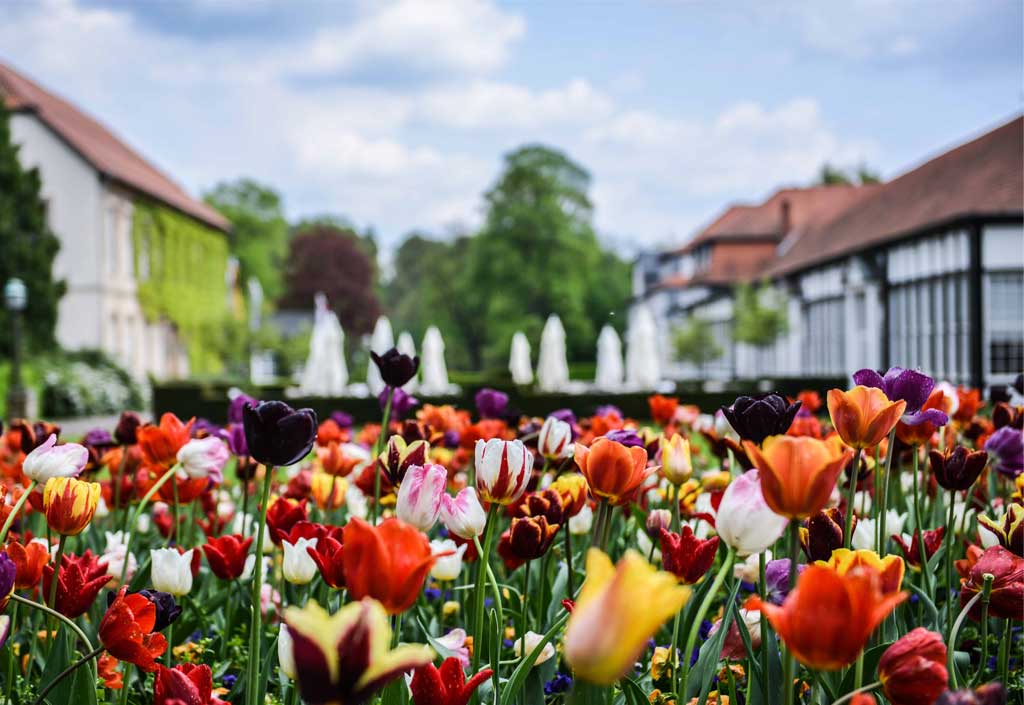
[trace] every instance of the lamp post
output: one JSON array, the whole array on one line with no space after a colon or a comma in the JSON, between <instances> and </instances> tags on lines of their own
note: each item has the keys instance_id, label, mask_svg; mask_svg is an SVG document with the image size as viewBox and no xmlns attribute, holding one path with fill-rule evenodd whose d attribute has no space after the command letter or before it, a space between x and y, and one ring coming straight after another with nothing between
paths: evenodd
<instances>
[{"instance_id":1,"label":"lamp post","mask_svg":"<svg viewBox=\"0 0 1024 705\"><path fill-rule=\"evenodd\" d=\"M27 413L27 394L22 382L21 373L22 324L21 317L27 303L27 290L23 281L18 278L10 278L4 287L4 302L11 315L11 349L12 353L9 385L6 402L8 419L24 418Z\"/></svg>"}]
</instances>

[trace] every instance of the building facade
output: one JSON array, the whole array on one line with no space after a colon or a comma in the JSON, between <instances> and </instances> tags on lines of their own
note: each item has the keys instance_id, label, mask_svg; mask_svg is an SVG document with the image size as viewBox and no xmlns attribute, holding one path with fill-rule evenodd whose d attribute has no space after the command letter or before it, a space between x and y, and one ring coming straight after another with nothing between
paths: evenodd
<instances>
[{"instance_id":1,"label":"building facade","mask_svg":"<svg viewBox=\"0 0 1024 705\"><path fill-rule=\"evenodd\" d=\"M56 334L58 342L67 349L101 349L138 377L175 378L189 375L192 358L187 334L179 320L140 298L140 283L153 277L164 263L154 261L159 254L156 238L164 233L140 232L139 207L165 209L181 216L210 237L198 257L212 257L214 269L227 264L227 221L216 211L192 197L93 118L10 67L0 63L0 96L11 113L11 129L23 166L39 168L50 227L62 243L54 265L54 276L67 281L67 292L60 302ZM209 302L215 311L222 301Z\"/></svg>"},{"instance_id":2,"label":"building facade","mask_svg":"<svg viewBox=\"0 0 1024 705\"><path fill-rule=\"evenodd\" d=\"M781 191L757 208L766 218L784 195L786 200L803 199L803 215L798 223L791 203L767 260L759 247L748 252L749 270L723 279L715 292L698 279L649 273L654 263L670 258L667 253L639 259L634 277L636 303L663 313L658 322L669 331L692 315L710 321L718 342L727 352L713 365L700 370L668 364L678 378L739 379L846 376L863 367L883 369L891 365L917 367L943 380L985 388L1009 383L1024 367L1024 119L1019 118L937 156L883 184L873 186ZM770 281L772 302L786 310L787 331L760 348L734 342L733 292L737 283ZM665 296L680 304L674 309L656 304ZM707 238L704 230L682 252ZM668 359L672 349L662 348Z\"/></svg>"}]
</instances>

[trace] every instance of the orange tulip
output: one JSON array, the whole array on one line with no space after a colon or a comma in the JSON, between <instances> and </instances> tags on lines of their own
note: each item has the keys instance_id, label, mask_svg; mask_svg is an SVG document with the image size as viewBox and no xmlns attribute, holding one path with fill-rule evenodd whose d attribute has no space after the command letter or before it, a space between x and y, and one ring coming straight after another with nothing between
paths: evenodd
<instances>
[{"instance_id":1,"label":"orange tulip","mask_svg":"<svg viewBox=\"0 0 1024 705\"><path fill-rule=\"evenodd\" d=\"M66 477L56 477L48 480L44 489L43 497L44 509L47 523L54 532L67 536L76 535L82 532L92 519L98 504L102 488L98 483L88 482Z\"/></svg>"},{"instance_id":2,"label":"orange tulip","mask_svg":"<svg viewBox=\"0 0 1024 705\"><path fill-rule=\"evenodd\" d=\"M23 544L13 541L6 544L6 551L16 566L15 589L22 590L33 588L38 585L42 577L44 567L49 561L50 555L46 545L33 541Z\"/></svg>"},{"instance_id":3,"label":"orange tulip","mask_svg":"<svg viewBox=\"0 0 1024 705\"><path fill-rule=\"evenodd\" d=\"M797 519L806 518L820 511L828 501L839 474L853 456L853 450L844 451L836 442L820 440L805 436L772 436L765 440L762 448L749 441L743 442L746 452L760 473L762 491L766 503L776 514Z\"/></svg>"},{"instance_id":4,"label":"orange tulip","mask_svg":"<svg viewBox=\"0 0 1024 705\"><path fill-rule=\"evenodd\" d=\"M143 466L155 473L160 474L177 464L177 452L189 441L194 419L184 424L174 413L164 413L161 418L159 425L147 424L137 430L137 439L142 455Z\"/></svg>"},{"instance_id":5,"label":"orange tulip","mask_svg":"<svg viewBox=\"0 0 1024 705\"><path fill-rule=\"evenodd\" d=\"M920 446L930 441L940 427L930 421L926 421L913 425L900 422L896 426L896 435L902 443L912 446ZM941 388L936 388L932 392L920 410L936 409L948 413L952 407Z\"/></svg>"},{"instance_id":6,"label":"orange tulip","mask_svg":"<svg viewBox=\"0 0 1024 705\"><path fill-rule=\"evenodd\" d=\"M627 447L618 442L605 438L599 438L588 448L578 443L575 448L575 461L586 478L592 492L595 496L607 499L614 505L620 505L628 502L647 476L647 451L637 446Z\"/></svg>"},{"instance_id":7,"label":"orange tulip","mask_svg":"<svg viewBox=\"0 0 1024 705\"><path fill-rule=\"evenodd\" d=\"M831 568L841 575L845 575L855 569L867 567L876 570L880 575L882 593L886 595L895 593L900 590L905 571L905 563L901 557L891 554L881 557L875 552L867 549L853 550L842 548L834 550L831 557L828 561L818 561L817 564Z\"/></svg>"},{"instance_id":8,"label":"orange tulip","mask_svg":"<svg viewBox=\"0 0 1024 705\"><path fill-rule=\"evenodd\" d=\"M382 603L389 614L398 614L407 610L415 603L430 569L436 560L426 536L414 527L394 518L388 519L375 527L358 518L352 518L343 529L343 563L345 583L353 600L370 597Z\"/></svg>"},{"instance_id":9,"label":"orange tulip","mask_svg":"<svg viewBox=\"0 0 1024 705\"><path fill-rule=\"evenodd\" d=\"M865 646L873 631L892 610L907 597L907 593L899 592L886 595L882 592L880 575L876 570L866 567L856 568L843 575L829 568L811 564L801 575L796 586L781 606L762 601L756 594L747 600L745 608L763 612L798 661L811 669L834 671L851 664Z\"/></svg>"},{"instance_id":10,"label":"orange tulip","mask_svg":"<svg viewBox=\"0 0 1024 705\"><path fill-rule=\"evenodd\" d=\"M889 433L899 420L906 408L906 402L902 400L894 402L889 400L881 389L859 385L848 391L833 389L828 392L827 403L832 423L844 443L856 449L862 449L875 446Z\"/></svg>"}]
</instances>

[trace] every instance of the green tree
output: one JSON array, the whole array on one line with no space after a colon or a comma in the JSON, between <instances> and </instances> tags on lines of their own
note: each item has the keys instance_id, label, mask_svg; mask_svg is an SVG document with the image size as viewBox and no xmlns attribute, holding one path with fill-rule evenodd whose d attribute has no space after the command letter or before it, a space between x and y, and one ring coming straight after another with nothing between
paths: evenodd
<instances>
[{"instance_id":1,"label":"green tree","mask_svg":"<svg viewBox=\"0 0 1024 705\"><path fill-rule=\"evenodd\" d=\"M673 342L675 354L678 359L693 364L701 370L709 363L721 357L724 351L718 344L714 336L711 323L702 317L696 316L689 316L684 325L675 331L673 338Z\"/></svg>"},{"instance_id":2,"label":"green tree","mask_svg":"<svg viewBox=\"0 0 1024 705\"><path fill-rule=\"evenodd\" d=\"M0 98L0 252L0 288L12 277L20 277L27 287L28 302L23 316L28 344L35 350L49 349L55 345L54 330L57 318L59 300L66 291L66 282L53 279L53 263L61 244L47 224L46 206L41 196L41 178L37 168L23 169L18 158L19 148L12 143L8 111ZM10 321L6 307L0 307L0 352L10 355Z\"/></svg>"},{"instance_id":3,"label":"green tree","mask_svg":"<svg viewBox=\"0 0 1024 705\"><path fill-rule=\"evenodd\" d=\"M232 222L231 246L232 252L239 260L243 285L251 277L255 277L261 284L267 301L274 301L284 293L282 273L288 250L288 225L284 216L282 199L274 189L246 177L233 181L220 183L204 195L204 199Z\"/></svg>"},{"instance_id":4,"label":"green tree","mask_svg":"<svg viewBox=\"0 0 1024 705\"><path fill-rule=\"evenodd\" d=\"M494 186L485 194L486 220L480 233L471 240L460 284L464 312L473 322L477 335L465 342L473 362L497 368L505 365L512 334L521 328L535 341L549 313L558 313L566 330L569 356L576 360L593 359L597 331L606 321L619 321L629 295L629 266L601 248L592 225L592 205L587 193L591 182L588 172L560 151L540 145L526 145L506 155L503 170Z\"/></svg>"},{"instance_id":5,"label":"green tree","mask_svg":"<svg viewBox=\"0 0 1024 705\"><path fill-rule=\"evenodd\" d=\"M733 338L736 342L745 343L758 347L765 347L773 343L788 330L788 321L785 301L779 297L778 291L765 282L757 288L745 283L737 286L734 295L734 322Z\"/></svg>"},{"instance_id":6,"label":"green tree","mask_svg":"<svg viewBox=\"0 0 1024 705\"><path fill-rule=\"evenodd\" d=\"M841 185L848 186L857 184L864 185L881 183L881 178L878 172L863 164L859 165L855 170L847 171L832 165L827 162L821 167L816 185L827 186Z\"/></svg>"}]
</instances>

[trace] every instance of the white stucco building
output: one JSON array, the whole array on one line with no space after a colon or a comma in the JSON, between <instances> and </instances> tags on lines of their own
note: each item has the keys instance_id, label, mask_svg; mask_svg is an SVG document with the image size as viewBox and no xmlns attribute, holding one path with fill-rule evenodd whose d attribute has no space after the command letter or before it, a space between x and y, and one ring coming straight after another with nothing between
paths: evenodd
<instances>
[{"instance_id":1,"label":"white stucco building","mask_svg":"<svg viewBox=\"0 0 1024 705\"><path fill-rule=\"evenodd\" d=\"M138 283L150 274L150 254L133 252L133 212L140 199L182 213L204 227L225 235L230 225L219 213L189 194L93 118L6 65L0 63L0 96L11 113L11 130L23 166L39 168L50 226L62 244L54 266L54 275L67 281L67 292L60 303L56 334L59 343L68 349L101 348L138 377L173 378L189 374L189 358L186 345L175 325L165 318L145 319L138 295Z\"/></svg>"},{"instance_id":2,"label":"white stucco building","mask_svg":"<svg viewBox=\"0 0 1024 705\"><path fill-rule=\"evenodd\" d=\"M634 276L635 296L662 313L659 324L667 332L691 315L710 320L725 354L702 371L676 365L677 378L738 379L797 377L847 377L859 368L918 367L935 377L982 388L1007 384L1024 369L1024 118L1019 118L932 158L882 185L854 188L782 190L760 206L733 207L687 245L674 252L640 258ZM772 281L774 297L787 308L788 332L770 345L759 349L733 342L733 288L738 282ZM720 227L738 207L760 215L762 227ZM774 239L750 237L768 229L775 233ZM722 264L727 258L742 264L727 271ZM726 242L731 243L729 258L718 255ZM696 256L703 247L709 251L702 259ZM822 192L830 193L828 204L821 200ZM772 242L765 258L765 242Z\"/></svg>"}]
</instances>

